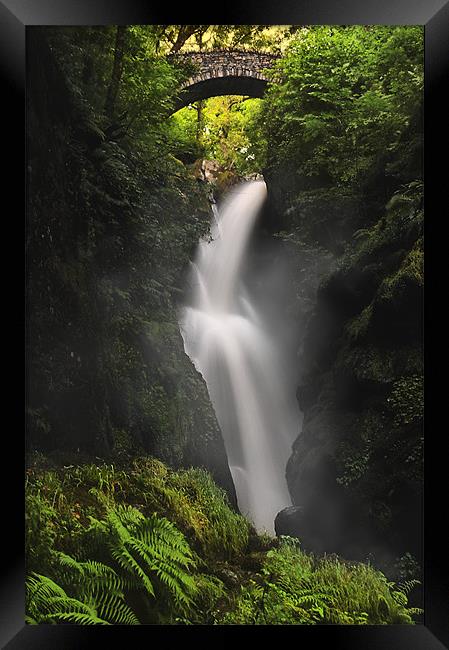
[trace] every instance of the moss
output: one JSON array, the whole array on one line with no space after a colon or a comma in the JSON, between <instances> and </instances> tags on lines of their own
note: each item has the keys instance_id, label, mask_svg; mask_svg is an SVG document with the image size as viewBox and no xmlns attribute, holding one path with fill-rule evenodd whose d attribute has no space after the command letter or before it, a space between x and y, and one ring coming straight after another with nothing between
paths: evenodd
<instances>
[{"instance_id":1,"label":"moss","mask_svg":"<svg viewBox=\"0 0 449 650\"><path fill-rule=\"evenodd\" d=\"M215 193L218 200L224 193L237 184L242 180L240 176L233 172L229 170L219 171L214 182L216 188Z\"/></svg>"},{"instance_id":2,"label":"moss","mask_svg":"<svg viewBox=\"0 0 449 650\"><path fill-rule=\"evenodd\" d=\"M382 302L390 302L399 305L406 299L407 292L414 291L418 293L423 286L423 259L422 240L418 240L410 252L404 258L398 270L386 278L379 289L377 301ZM418 315L414 314L415 318Z\"/></svg>"},{"instance_id":3,"label":"moss","mask_svg":"<svg viewBox=\"0 0 449 650\"><path fill-rule=\"evenodd\" d=\"M349 322L346 326L346 330L351 340L357 341L366 337L369 329L372 316L373 308L371 304L365 307L361 313L349 321Z\"/></svg>"},{"instance_id":4,"label":"moss","mask_svg":"<svg viewBox=\"0 0 449 650\"><path fill-rule=\"evenodd\" d=\"M336 368L339 374L343 374L352 377L358 382L368 382L383 385L392 383L395 378L394 363L395 365L395 355L393 350L381 350L370 344L370 346L344 347L339 353L336 362Z\"/></svg>"},{"instance_id":5,"label":"moss","mask_svg":"<svg viewBox=\"0 0 449 650\"><path fill-rule=\"evenodd\" d=\"M419 375L413 375L409 377L402 377L394 382L390 395L386 400L391 410L395 426L399 426L408 425L423 419L424 401L423 376Z\"/></svg>"},{"instance_id":6,"label":"moss","mask_svg":"<svg viewBox=\"0 0 449 650\"><path fill-rule=\"evenodd\" d=\"M383 413L373 408L364 410L353 418L344 438L340 443L337 454L338 464L340 474L336 480L338 484L355 488L354 484L358 482L369 482L372 469L372 457L376 455L379 445L382 447L388 440L388 431L390 424L389 420ZM365 486L362 491L366 490Z\"/></svg>"}]
</instances>

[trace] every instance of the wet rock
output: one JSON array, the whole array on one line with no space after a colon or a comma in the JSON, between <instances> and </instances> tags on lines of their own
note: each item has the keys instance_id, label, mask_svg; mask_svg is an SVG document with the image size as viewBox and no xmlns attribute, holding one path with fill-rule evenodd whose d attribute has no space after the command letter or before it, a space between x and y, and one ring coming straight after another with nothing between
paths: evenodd
<instances>
[{"instance_id":1,"label":"wet rock","mask_svg":"<svg viewBox=\"0 0 449 650\"><path fill-rule=\"evenodd\" d=\"M278 513L275 519L275 531L277 536L285 535L293 537L300 536L301 524L304 519L304 508L301 506L291 506L286 508L285 508Z\"/></svg>"}]
</instances>

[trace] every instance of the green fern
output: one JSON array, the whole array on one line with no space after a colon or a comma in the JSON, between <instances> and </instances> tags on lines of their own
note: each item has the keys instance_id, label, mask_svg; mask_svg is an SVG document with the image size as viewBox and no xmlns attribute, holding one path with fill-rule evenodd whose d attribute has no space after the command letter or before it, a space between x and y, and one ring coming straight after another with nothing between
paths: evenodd
<instances>
[{"instance_id":1,"label":"green fern","mask_svg":"<svg viewBox=\"0 0 449 650\"><path fill-rule=\"evenodd\" d=\"M197 583L190 571L196 567L197 562L184 536L170 521L154 514L147 518L134 507L120 505L108 510L105 519L100 521L91 517L90 537L93 547L106 549L114 566L90 559L82 561L62 552L53 552L52 574L56 581L38 574L31 574L27 584L28 599L27 606L27 619L29 623L128 624L139 624L138 618L127 602L131 592L143 592L152 598L162 590L167 590L171 601L180 612L188 610L193 604L193 598L198 591Z\"/></svg>"},{"instance_id":2,"label":"green fern","mask_svg":"<svg viewBox=\"0 0 449 650\"><path fill-rule=\"evenodd\" d=\"M407 597L413 589L421 584L422 583L418 580L416 579L412 579L401 583L398 587L398 591L404 593Z\"/></svg>"},{"instance_id":3,"label":"green fern","mask_svg":"<svg viewBox=\"0 0 449 650\"><path fill-rule=\"evenodd\" d=\"M108 512L107 519L109 527L108 543L112 557L118 564L131 585L143 587L150 596L155 596L154 577L158 578L161 583L166 586L177 605L186 606L191 605L191 598L196 590L196 583L189 573L196 565L192 552L183 534L168 520L154 514L146 518L135 508L128 506L117 506Z\"/></svg>"},{"instance_id":4,"label":"green fern","mask_svg":"<svg viewBox=\"0 0 449 650\"><path fill-rule=\"evenodd\" d=\"M49 578L42 576L30 577L28 586L30 595L30 619L36 620L32 613L37 614L38 622L55 621L77 622L88 624L86 615L92 623L139 624L138 618L126 603L124 592L124 582L111 567L98 562L80 562L64 553L58 552L53 555L59 566L56 570L65 589ZM66 590L71 590L72 596L67 595Z\"/></svg>"},{"instance_id":5,"label":"green fern","mask_svg":"<svg viewBox=\"0 0 449 650\"><path fill-rule=\"evenodd\" d=\"M100 618L97 611L94 607L69 596L61 587L48 577L34 573L26 580L26 608L27 614L25 619L28 624L38 624L64 622L76 622L84 624L108 624L108 622Z\"/></svg>"},{"instance_id":6,"label":"green fern","mask_svg":"<svg viewBox=\"0 0 449 650\"><path fill-rule=\"evenodd\" d=\"M413 579L405 581L398 585L396 589L391 591L393 598L397 604L403 607L407 607L407 613L411 616L418 616L422 615L425 611L421 608L413 607L408 607L408 598L411 591L417 586L421 584L420 580ZM390 588L393 588L393 583L389 583Z\"/></svg>"},{"instance_id":7,"label":"green fern","mask_svg":"<svg viewBox=\"0 0 449 650\"><path fill-rule=\"evenodd\" d=\"M124 586L123 580L112 568L102 563L90 560L83 562L79 561L64 553L55 551L54 555L57 559L62 570L61 573L63 577L66 576L70 584L81 584L86 592L100 588L104 588L110 591L122 591Z\"/></svg>"},{"instance_id":8,"label":"green fern","mask_svg":"<svg viewBox=\"0 0 449 650\"><path fill-rule=\"evenodd\" d=\"M113 594L103 593L97 600L99 614L112 624L135 625L140 624L140 622L136 615L119 594Z\"/></svg>"},{"instance_id":9,"label":"green fern","mask_svg":"<svg viewBox=\"0 0 449 650\"><path fill-rule=\"evenodd\" d=\"M85 614L78 612L61 612L53 615L52 620L54 622L62 622L79 624L90 625L99 624L106 625L111 624L99 618L94 615L89 614Z\"/></svg>"}]
</instances>

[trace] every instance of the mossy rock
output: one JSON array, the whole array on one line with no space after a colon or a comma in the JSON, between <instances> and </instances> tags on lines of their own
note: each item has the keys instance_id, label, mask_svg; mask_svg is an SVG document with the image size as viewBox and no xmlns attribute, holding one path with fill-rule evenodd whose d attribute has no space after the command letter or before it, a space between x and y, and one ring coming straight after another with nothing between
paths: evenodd
<instances>
[{"instance_id":1,"label":"mossy rock","mask_svg":"<svg viewBox=\"0 0 449 650\"><path fill-rule=\"evenodd\" d=\"M338 381L348 378L359 383L368 383L372 386L377 385L384 386L392 383L395 378L395 372L394 368L395 360L395 353L391 350L384 350L374 347L373 345L360 347L358 346L351 347L347 345L338 353L335 365L335 373Z\"/></svg>"}]
</instances>

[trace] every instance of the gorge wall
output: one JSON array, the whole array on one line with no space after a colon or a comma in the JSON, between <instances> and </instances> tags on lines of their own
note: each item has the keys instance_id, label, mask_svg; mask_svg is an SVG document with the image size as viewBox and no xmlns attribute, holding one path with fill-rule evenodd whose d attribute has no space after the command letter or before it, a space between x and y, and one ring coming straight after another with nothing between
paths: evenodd
<instances>
[{"instance_id":1,"label":"gorge wall","mask_svg":"<svg viewBox=\"0 0 449 650\"><path fill-rule=\"evenodd\" d=\"M368 178L360 193L341 192L322 183L301 178L290 169L270 168L265 173L272 206L267 221L271 229L282 228L280 235L298 252L297 281L308 289L311 299L303 320L304 334L298 354L299 380L297 398L305 417L287 467L287 478L294 506L278 514L276 526L278 533L299 536L305 547L316 552L336 552L349 559L365 559L374 553L377 561L386 565L398 560L413 562L421 558L423 406L422 296L423 286L423 216L420 148L418 144L397 166L394 175L380 164L376 178ZM305 304L300 292L296 292L300 303Z\"/></svg>"},{"instance_id":2,"label":"gorge wall","mask_svg":"<svg viewBox=\"0 0 449 650\"><path fill-rule=\"evenodd\" d=\"M27 255L28 307L28 449L56 455L70 463L97 457L121 462L141 453L152 454L175 467L206 466L235 503L235 495L222 438L204 381L185 354L177 323L177 308L186 267L200 236L207 231L211 211L205 192L179 161L169 158L161 162L159 174L148 178L144 162L110 133L104 133L95 114L60 71L50 49L36 30L30 37L28 105L28 251Z\"/></svg>"}]
</instances>

